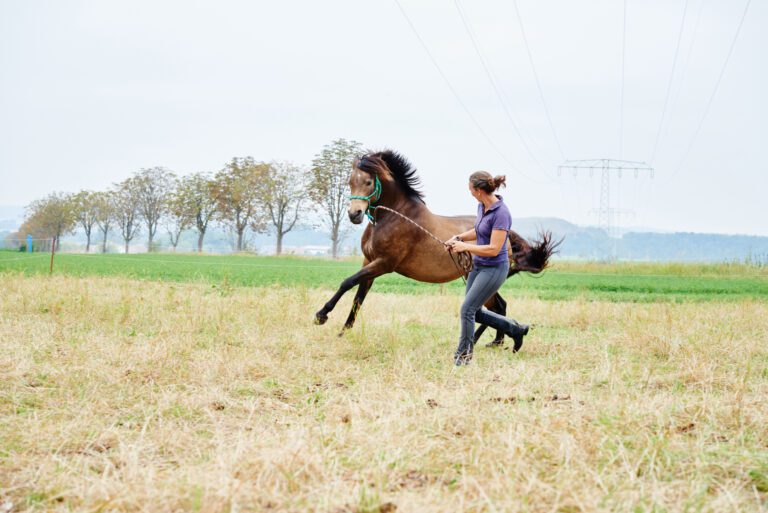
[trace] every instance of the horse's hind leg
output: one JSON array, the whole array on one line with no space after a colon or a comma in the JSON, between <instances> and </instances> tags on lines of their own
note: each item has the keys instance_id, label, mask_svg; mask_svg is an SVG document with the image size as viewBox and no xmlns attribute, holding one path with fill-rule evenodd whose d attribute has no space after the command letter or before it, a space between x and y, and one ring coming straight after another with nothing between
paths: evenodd
<instances>
[{"instance_id":1,"label":"horse's hind leg","mask_svg":"<svg viewBox=\"0 0 768 513\"><path fill-rule=\"evenodd\" d=\"M498 292L486 302L484 306L489 310L502 316L506 316L507 303ZM502 331L497 330L495 339L487 345L491 346L491 347L504 345L504 335ZM488 326L483 324L481 324L477 329L474 335L474 341L476 344Z\"/></svg>"},{"instance_id":2,"label":"horse's hind leg","mask_svg":"<svg viewBox=\"0 0 768 513\"><path fill-rule=\"evenodd\" d=\"M496 308L489 309L492 311L499 314L499 315L506 316L507 310L507 303L497 291L495 304ZM503 345L504 341L504 334L501 330L497 330L495 339L490 343L494 346L499 346Z\"/></svg>"},{"instance_id":3,"label":"horse's hind leg","mask_svg":"<svg viewBox=\"0 0 768 513\"><path fill-rule=\"evenodd\" d=\"M364 301L367 294L372 286L374 280L372 279L360 283L356 294L353 303L351 310L343 328L339 335L342 336L346 330L351 329L353 326L357 315Z\"/></svg>"},{"instance_id":4,"label":"horse's hind leg","mask_svg":"<svg viewBox=\"0 0 768 513\"><path fill-rule=\"evenodd\" d=\"M480 324L480 325L476 330L474 334L474 344L478 344L477 343L484 332L487 328L489 326L482 324Z\"/></svg>"}]
</instances>

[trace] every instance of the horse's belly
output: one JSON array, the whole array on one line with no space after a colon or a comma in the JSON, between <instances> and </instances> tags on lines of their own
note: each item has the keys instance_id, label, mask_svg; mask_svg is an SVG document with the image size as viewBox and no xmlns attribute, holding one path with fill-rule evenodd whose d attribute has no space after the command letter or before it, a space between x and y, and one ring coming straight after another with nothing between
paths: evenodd
<instances>
[{"instance_id":1,"label":"horse's belly","mask_svg":"<svg viewBox=\"0 0 768 513\"><path fill-rule=\"evenodd\" d=\"M425 274L422 272L413 273L396 268L395 272L408 278L427 283L446 283L457 279L461 276L458 271L454 273L432 274Z\"/></svg>"},{"instance_id":2,"label":"horse's belly","mask_svg":"<svg viewBox=\"0 0 768 513\"><path fill-rule=\"evenodd\" d=\"M434 255L423 255L428 258L408 258L395 267L394 271L402 275L415 280L430 283L444 283L452 281L460 277L462 274L457 265L451 260L450 256L446 253L443 258L435 258Z\"/></svg>"},{"instance_id":3,"label":"horse's belly","mask_svg":"<svg viewBox=\"0 0 768 513\"><path fill-rule=\"evenodd\" d=\"M394 264L393 271L406 277L419 281L431 283L446 283L459 278L463 273L442 244L409 225L405 224L398 230L376 232L370 224L363 235L362 246L363 253L370 262L381 256ZM455 234L464 232L472 226L473 218L467 217L446 218L439 216L435 216L428 222L424 222L424 228L441 240L446 240ZM403 240L411 241L407 244L402 244Z\"/></svg>"}]
</instances>

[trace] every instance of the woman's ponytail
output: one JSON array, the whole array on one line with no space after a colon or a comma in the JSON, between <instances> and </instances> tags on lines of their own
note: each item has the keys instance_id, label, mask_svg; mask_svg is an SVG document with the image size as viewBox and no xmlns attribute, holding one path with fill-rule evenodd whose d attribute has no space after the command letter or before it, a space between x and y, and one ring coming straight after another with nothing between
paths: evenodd
<instances>
[{"instance_id":1,"label":"woman's ponytail","mask_svg":"<svg viewBox=\"0 0 768 513\"><path fill-rule=\"evenodd\" d=\"M494 177L489 173L485 171L477 171L470 176L470 182L475 189L479 189L491 194L506 184L506 176L501 175Z\"/></svg>"}]
</instances>

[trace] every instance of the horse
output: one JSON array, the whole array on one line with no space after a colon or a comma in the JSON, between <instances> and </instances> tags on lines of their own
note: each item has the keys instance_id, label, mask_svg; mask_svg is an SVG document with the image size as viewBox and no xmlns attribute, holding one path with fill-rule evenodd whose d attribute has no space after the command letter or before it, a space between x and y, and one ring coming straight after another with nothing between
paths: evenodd
<instances>
[{"instance_id":1,"label":"horse","mask_svg":"<svg viewBox=\"0 0 768 513\"><path fill-rule=\"evenodd\" d=\"M473 227L476 218L472 216L438 216L427 208L416 171L406 158L391 149L367 154L354 160L349 180L351 194L348 215L352 224L360 224L367 216L370 221L361 238L361 247L364 258L361 270L342 281L336 293L315 315L315 323L321 325L327 322L329 314L343 295L353 287L358 286L349 315L339 336L353 327L357 315L376 278L385 274L394 272L418 281L432 283L446 283L466 275L468 271L457 264L442 242ZM520 272L539 273L545 269L562 240L554 241L550 232L541 232L538 239L532 243L510 229L508 236L510 265L508 278ZM497 292L483 306L501 315L506 315L506 302ZM504 334L498 330L492 345L503 345ZM481 325L474 334L475 342L480 338L487 326Z\"/></svg>"}]
</instances>

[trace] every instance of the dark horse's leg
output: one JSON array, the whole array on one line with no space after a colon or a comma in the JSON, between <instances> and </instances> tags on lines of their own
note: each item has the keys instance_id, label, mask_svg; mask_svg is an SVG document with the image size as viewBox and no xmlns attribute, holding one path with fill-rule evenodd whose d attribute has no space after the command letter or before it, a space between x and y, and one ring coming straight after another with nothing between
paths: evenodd
<instances>
[{"instance_id":1,"label":"dark horse's leg","mask_svg":"<svg viewBox=\"0 0 768 513\"><path fill-rule=\"evenodd\" d=\"M374 281L374 279L364 281L359 284L357 292L355 296L351 310L342 330L339 334L339 337L343 335L345 331L352 328L356 319L356 317Z\"/></svg>"},{"instance_id":2,"label":"dark horse's leg","mask_svg":"<svg viewBox=\"0 0 768 513\"><path fill-rule=\"evenodd\" d=\"M373 280L367 280L362 282L358 285L358 289L354 299L353 304L348 317L342 330L339 334L341 337L345 331L353 327L357 315L368 292L373 284ZM371 263L366 257L363 262L363 268Z\"/></svg>"},{"instance_id":3,"label":"dark horse's leg","mask_svg":"<svg viewBox=\"0 0 768 513\"><path fill-rule=\"evenodd\" d=\"M371 281L381 275L392 271L383 259L375 259L352 276L344 280L335 294L315 315L315 324L323 324L327 321L328 315L334 308L342 296L349 290L355 286L367 281ZM360 296L360 290L357 295ZM365 294L362 294L363 299Z\"/></svg>"},{"instance_id":4,"label":"dark horse's leg","mask_svg":"<svg viewBox=\"0 0 768 513\"><path fill-rule=\"evenodd\" d=\"M491 311L503 316L506 316L506 311L507 303L498 292L483 305ZM495 339L487 345L492 346L501 346L504 342L504 334L499 330L497 330ZM474 333L474 342L477 343L488 326L484 324L481 324Z\"/></svg>"}]
</instances>

